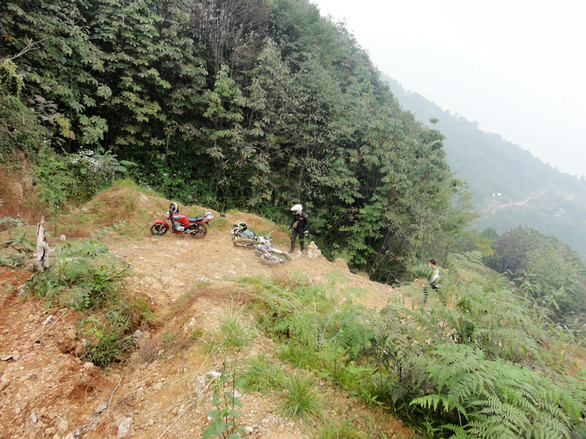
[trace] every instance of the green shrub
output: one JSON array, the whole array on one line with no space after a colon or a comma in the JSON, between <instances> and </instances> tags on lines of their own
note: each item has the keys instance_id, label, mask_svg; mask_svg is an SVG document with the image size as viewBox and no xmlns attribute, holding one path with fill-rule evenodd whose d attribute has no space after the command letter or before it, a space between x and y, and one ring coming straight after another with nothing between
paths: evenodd
<instances>
[{"instance_id":1,"label":"green shrub","mask_svg":"<svg viewBox=\"0 0 586 439\"><path fill-rule=\"evenodd\" d=\"M57 304L63 307L70 307L80 311L103 308L105 304L118 299L120 291L125 287L125 277L131 273L126 264L108 252L107 247L98 241L92 240L67 242L54 250L58 261L48 270L35 274L28 283L28 289L34 296L47 298L47 305Z\"/></svg>"},{"instance_id":2,"label":"green shrub","mask_svg":"<svg viewBox=\"0 0 586 439\"><path fill-rule=\"evenodd\" d=\"M428 373L429 383L433 386L430 394L414 399L411 404L422 406L431 412L444 413L443 420L457 421L451 430L462 427L469 438L495 437L568 437L573 427L578 422L586 400L586 389L577 382L572 386L552 382L534 371L501 359L490 360L477 348L463 345L449 344L432 348L428 355L412 359L411 363L412 367L424 369Z\"/></svg>"},{"instance_id":3,"label":"green shrub","mask_svg":"<svg viewBox=\"0 0 586 439\"><path fill-rule=\"evenodd\" d=\"M83 149L76 153L63 156L56 154L51 148L40 148L34 164L35 182L40 192L42 200L48 204L52 210L57 210L68 202L81 203L90 199L101 190L111 185L116 177L126 173L126 166L132 166L129 162L119 162L114 155L108 152L103 153L99 150L95 151Z\"/></svg>"},{"instance_id":4,"label":"green shrub","mask_svg":"<svg viewBox=\"0 0 586 439\"><path fill-rule=\"evenodd\" d=\"M22 160L18 158L20 153L33 154L41 148L43 144L48 143L51 138L51 134L48 129L43 126L38 122L37 115L26 105L24 101L13 95L6 93L7 89L2 83L6 80L5 72L5 68L10 61L0 62L0 122L0 164L9 169L19 169L22 165ZM12 82L18 87L18 78L16 82Z\"/></svg>"},{"instance_id":5,"label":"green shrub","mask_svg":"<svg viewBox=\"0 0 586 439\"><path fill-rule=\"evenodd\" d=\"M122 310L117 309L111 311L105 315L104 321L100 321L94 318L90 318L82 319L78 324L78 329L82 337L88 337L87 346L79 358L85 362L91 362L97 366L102 367L107 367L110 363L119 359L121 355L129 350L133 347L132 335L130 332L132 325L131 318Z\"/></svg>"},{"instance_id":6,"label":"green shrub","mask_svg":"<svg viewBox=\"0 0 586 439\"><path fill-rule=\"evenodd\" d=\"M34 257L35 245L32 241L27 238L28 232L27 228L19 230L7 240L0 243L0 265L15 267L22 267L31 261ZM18 220L12 220L12 218L6 218L0 221L0 224L10 224L16 227L22 226L22 223Z\"/></svg>"}]
</instances>

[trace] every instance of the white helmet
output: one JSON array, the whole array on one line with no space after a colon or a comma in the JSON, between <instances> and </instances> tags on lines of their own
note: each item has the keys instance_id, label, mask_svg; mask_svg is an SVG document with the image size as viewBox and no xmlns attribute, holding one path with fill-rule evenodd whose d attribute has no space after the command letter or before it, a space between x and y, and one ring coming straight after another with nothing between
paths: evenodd
<instances>
[{"instance_id":1,"label":"white helmet","mask_svg":"<svg viewBox=\"0 0 586 439\"><path fill-rule=\"evenodd\" d=\"M293 211L297 212L301 212L303 209L301 204L296 204L292 206L290 210Z\"/></svg>"}]
</instances>

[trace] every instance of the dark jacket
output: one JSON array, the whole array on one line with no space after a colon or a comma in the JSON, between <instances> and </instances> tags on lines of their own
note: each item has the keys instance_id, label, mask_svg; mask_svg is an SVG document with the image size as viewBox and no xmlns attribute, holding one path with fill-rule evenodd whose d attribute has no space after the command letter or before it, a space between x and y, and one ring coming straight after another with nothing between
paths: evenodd
<instances>
[{"instance_id":1,"label":"dark jacket","mask_svg":"<svg viewBox=\"0 0 586 439\"><path fill-rule=\"evenodd\" d=\"M291 224L291 227L299 232L309 231L309 217L306 213L302 211L302 212L293 216L293 220ZM294 224L297 222L297 225Z\"/></svg>"}]
</instances>

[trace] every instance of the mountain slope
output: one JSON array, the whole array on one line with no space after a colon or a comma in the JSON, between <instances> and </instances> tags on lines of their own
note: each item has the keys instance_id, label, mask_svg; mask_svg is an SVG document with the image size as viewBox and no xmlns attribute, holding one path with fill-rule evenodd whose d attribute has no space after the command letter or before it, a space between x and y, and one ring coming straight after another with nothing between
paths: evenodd
<instances>
[{"instance_id":1,"label":"mountain slope","mask_svg":"<svg viewBox=\"0 0 586 439\"><path fill-rule=\"evenodd\" d=\"M586 258L586 184L584 180L561 173L532 156L529 152L495 134L483 132L478 128L477 124L443 110L434 103L416 93L406 92L397 81L386 77L393 93L404 109L413 113L418 120L431 127L430 119L439 119L435 126L445 137L444 146L447 160L457 177L467 182L477 209L481 216L474 225L479 228L494 227L500 234L518 225L527 225L544 233L555 235L567 243Z\"/></svg>"},{"instance_id":2,"label":"mountain slope","mask_svg":"<svg viewBox=\"0 0 586 439\"><path fill-rule=\"evenodd\" d=\"M230 238L230 223L245 220L253 230L263 233L272 232L277 247L284 248L289 236L282 228L259 217L235 211L222 218L217 214L206 237L200 240L169 234L154 238L148 231L151 223L160 218L169 201L125 187L118 186L101 194L82 208L46 225L52 249L62 233L69 239L84 238L97 233L113 252L133 270L125 293L147 302L156 320L137 337L137 350L121 364L113 364L105 371L89 363L82 363L76 355L83 347L75 323L84 316L71 309L45 308L42 299L21 300L21 284L30 275L29 271L0 267L0 275L6 294L0 295L0 352L1 438L82 437L88 439L124 437L133 438L199 438L210 423L207 414L212 408L212 386L208 373L221 371L227 355L207 351L203 336L194 337L193 333L211 334L231 308L243 306L252 299L237 280L243 277L253 277L269 282L294 276L319 284L330 284L336 279L340 301L351 300L369 307L382 307L398 293L393 288L350 273L344 261L328 262L313 245L306 256L296 252L288 264L275 267L264 266L251 250L233 247ZM243 404L240 422L251 433L245 437L289 439L314 437L315 426L284 419L278 410L279 399L254 392L239 397ZM324 383L319 388L327 390L327 405L323 416L328 419L356 418L365 425L371 420L389 437L415 437L391 416L372 412L363 404L349 399L348 395ZM259 336L251 346L230 358L230 362L241 367L247 359L262 353L269 357L275 354L275 346L267 337ZM182 212L198 216L204 209L196 206L182 207ZM121 210L118 206L132 206L131 210Z\"/></svg>"}]
</instances>

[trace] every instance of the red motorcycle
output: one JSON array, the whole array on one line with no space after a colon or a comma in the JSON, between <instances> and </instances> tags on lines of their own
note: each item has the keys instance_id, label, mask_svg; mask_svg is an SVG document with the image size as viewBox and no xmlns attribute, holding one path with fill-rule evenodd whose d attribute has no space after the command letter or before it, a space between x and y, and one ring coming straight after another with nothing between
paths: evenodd
<instances>
[{"instance_id":1,"label":"red motorcycle","mask_svg":"<svg viewBox=\"0 0 586 439\"><path fill-rule=\"evenodd\" d=\"M166 221L170 221L172 232L178 234L188 234L195 238L203 238L207 233L207 225L214 216L208 211L205 216L189 217L180 214L176 203L171 203L169 210L166 215L165 220L158 220L151 226L150 230L153 235L160 236L166 234L169 229L169 223Z\"/></svg>"}]
</instances>

